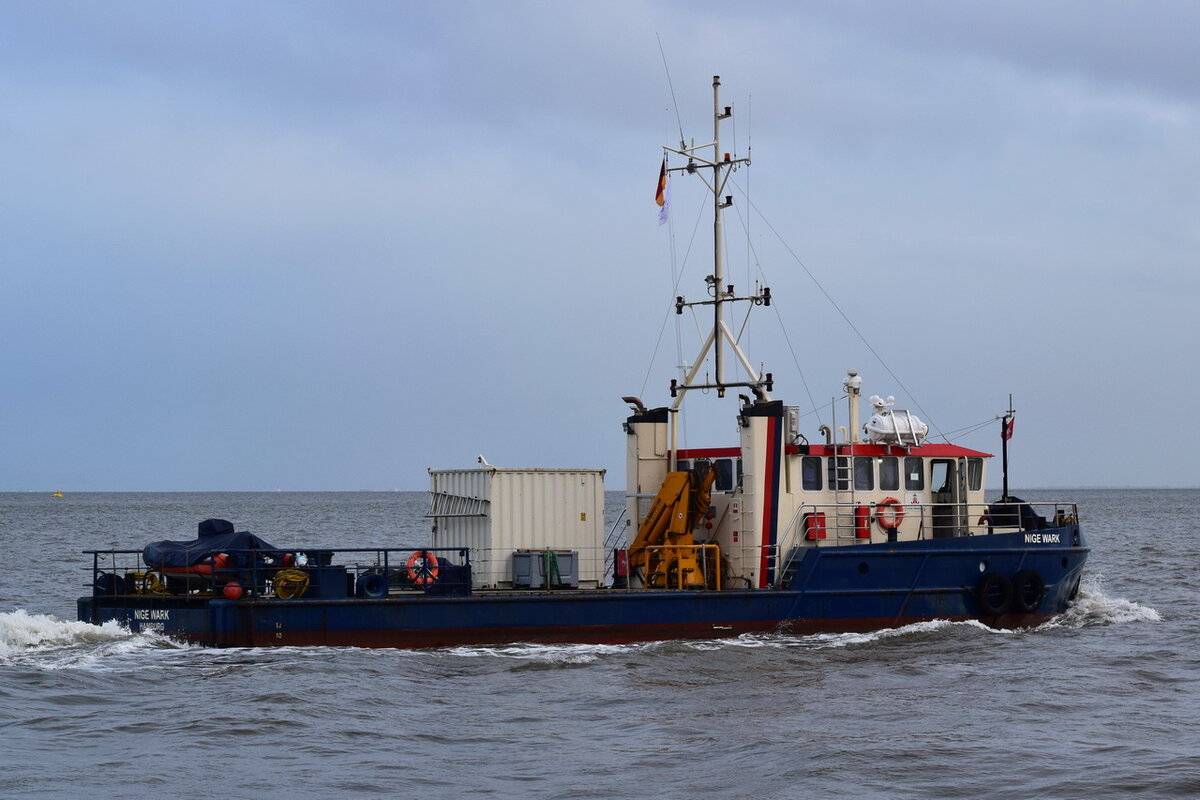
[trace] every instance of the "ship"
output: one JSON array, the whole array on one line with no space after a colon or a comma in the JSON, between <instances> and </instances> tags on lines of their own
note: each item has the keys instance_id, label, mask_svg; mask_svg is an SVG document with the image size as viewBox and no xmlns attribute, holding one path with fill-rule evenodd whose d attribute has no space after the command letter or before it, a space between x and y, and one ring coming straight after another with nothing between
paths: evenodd
<instances>
[{"instance_id":1,"label":"ship","mask_svg":"<svg viewBox=\"0 0 1200 800\"><path fill-rule=\"evenodd\" d=\"M667 177L700 177L712 196L714 266L699 300L674 297L675 312L706 320L707 335L693 362L669 382L669 402L651 407L635 396L624 396L625 506L610 524L605 521L604 469L500 468L482 457L468 469L430 469L430 544L337 549L278 547L222 518L202 521L194 539L154 541L136 550L91 550L91 590L76 603L80 621L119 624L211 647L336 646L415 648L516 643L608 643L879 630L932 620L975 621L996 628L1033 627L1065 611L1077 594L1089 551L1074 501L1028 502L1009 494L1008 447L1015 411L995 415L1003 456L1003 489L998 499L984 498L991 454L929 437L929 425L889 397L869 396L872 414L862 423L863 376L850 369L842 380L846 425L820 425L811 441L803 432L801 407L776 399L774 374L755 367L729 321L734 310L769 307L775 299L763 284L739 295L725 279L723 212L733 204L729 177L751 159L724 151L720 133L733 108L720 105L720 79L713 78L713 140L665 147L656 198L664 213ZM709 447L682 446L679 427L686 397L728 404L738 435Z\"/></svg>"}]
</instances>

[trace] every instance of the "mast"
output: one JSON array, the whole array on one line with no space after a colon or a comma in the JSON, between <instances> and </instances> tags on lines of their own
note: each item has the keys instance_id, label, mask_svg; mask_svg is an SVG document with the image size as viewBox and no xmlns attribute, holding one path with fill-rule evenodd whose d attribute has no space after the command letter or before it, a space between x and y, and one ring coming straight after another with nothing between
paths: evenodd
<instances>
[{"instance_id":1,"label":"mast","mask_svg":"<svg viewBox=\"0 0 1200 800\"><path fill-rule=\"evenodd\" d=\"M724 254L723 209L732 203L722 203L720 193L724 186L724 180L730 173L730 167L726 167L723 173L720 159L720 122L731 116L731 107L722 115L719 104L719 94L720 82L719 76L713 76L713 159L714 166L713 215L714 259L713 288L715 292L714 313L714 331L719 331L724 323ZM723 339L718 335L715 342L714 362L715 366L715 379L718 386L723 385ZM723 396L723 389L719 389L719 396Z\"/></svg>"},{"instance_id":2,"label":"mast","mask_svg":"<svg viewBox=\"0 0 1200 800\"><path fill-rule=\"evenodd\" d=\"M1012 435L1012 427L1015 411L1012 406L1012 394L1009 398L1009 408L1001 418L1002 459L1003 481L1003 490L1001 502L1008 502L1009 494L1009 473L1008 442Z\"/></svg>"},{"instance_id":3,"label":"mast","mask_svg":"<svg viewBox=\"0 0 1200 800\"><path fill-rule=\"evenodd\" d=\"M749 387L757 400L766 400L774 384L771 373L762 376L752 365L725 320L725 307L728 303L743 301L761 305L770 305L770 290L766 287L752 295L737 297L733 286L725 283L725 255L723 221L723 210L733 205L733 196L724 194L729 175L741 165L750 163L750 157L732 158L730 153L721 151L721 122L732 117L732 106L721 107L719 97L720 77L713 76L713 139L710 143L688 145L682 141L677 149L665 145L664 150L687 157L686 166L670 168L668 172L684 172L701 175L713 196L713 273L707 277L709 300L686 302L682 296L676 297L676 314L682 314L685 307L713 305L712 329L690 369L681 382L671 380L672 411L677 411L687 391L693 389L716 389L719 397L724 397L726 388ZM724 374L726 345L750 377L745 381L727 381ZM698 383L697 378L710 350L713 354L713 373L710 380ZM711 161L698 154L711 146L712 152ZM701 173L711 169L711 180Z\"/></svg>"}]
</instances>

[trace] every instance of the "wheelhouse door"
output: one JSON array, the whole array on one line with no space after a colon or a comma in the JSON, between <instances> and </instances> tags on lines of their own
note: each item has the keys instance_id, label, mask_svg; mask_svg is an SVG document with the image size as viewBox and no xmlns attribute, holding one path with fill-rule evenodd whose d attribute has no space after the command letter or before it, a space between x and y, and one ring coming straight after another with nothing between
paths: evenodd
<instances>
[{"instance_id":1,"label":"wheelhouse door","mask_svg":"<svg viewBox=\"0 0 1200 800\"><path fill-rule=\"evenodd\" d=\"M961 459L930 459L930 484L933 504L932 513L932 538L947 538L966 535L965 494L965 482L966 476L965 461Z\"/></svg>"}]
</instances>

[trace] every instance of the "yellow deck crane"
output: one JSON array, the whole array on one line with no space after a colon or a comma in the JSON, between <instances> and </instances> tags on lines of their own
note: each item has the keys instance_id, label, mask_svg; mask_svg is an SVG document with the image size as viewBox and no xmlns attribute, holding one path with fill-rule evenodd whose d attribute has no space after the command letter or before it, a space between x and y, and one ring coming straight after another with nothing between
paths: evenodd
<instances>
[{"instance_id":1,"label":"yellow deck crane","mask_svg":"<svg viewBox=\"0 0 1200 800\"><path fill-rule=\"evenodd\" d=\"M720 550L717 544L696 544L693 530L708 514L711 503L711 488L716 476L715 467L697 466L694 471L678 471L668 473L628 550L629 565L633 573L641 575L646 588L688 589L720 588Z\"/></svg>"}]
</instances>

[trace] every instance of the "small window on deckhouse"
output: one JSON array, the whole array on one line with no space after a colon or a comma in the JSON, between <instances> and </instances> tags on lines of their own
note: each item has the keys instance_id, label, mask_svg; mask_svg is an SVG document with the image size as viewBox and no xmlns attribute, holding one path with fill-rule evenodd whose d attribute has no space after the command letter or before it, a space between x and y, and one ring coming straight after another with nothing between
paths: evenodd
<instances>
[{"instance_id":1,"label":"small window on deckhouse","mask_svg":"<svg viewBox=\"0 0 1200 800\"><path fill-rule=\"evenodd\" d=\"M856 456L854 459L854 477L855 489L859 491L868 491L874 489L874 459L870 457Z\"/></svg>"},{"instance_id":2,"label":"small window on deckhouse","mask_svg":"<svg viewBox=\"0 0 1200 800\"><path fill-rule=\"evenodd\" d=\"M719 459L714 462L717 472L715 483L715 489L722 491L730 491L735 487L734 464L732 459L725 458Z\"/></svg>"},{"instance_id":3,"label":"small window on deckhouse","mask_svg":"<svg viewBox=\"0 0 1200 800\"><path fill-rule=\"evenodd\" d=\"M923 458L919 457L908 456L904 458L905 488L908 491L922 491L925 487Z\"/></svg>"},{"instance_id":4,"label":"small window on deckhouse","mask_svg":"<svg viewBox=\"0 0 1200 800\"><path fill-rule=\"evenodd\" d=\"M801 459L802 486L805 491L820 491L822 487L821 468L821 458L818 456L806 456Z\"/></svg>"},{"instance_id":5,"label":"small window on deckhouse","mask_svg":"<svg viewBox=\"0 0 1200 800\"><path fill-rule=\"evenodd\" d=\"M891 456L887 456L878 458L879 468L879 488L884 491L895 491L899 489L899 461L897 457Z\"/></svg>"},{"instance_id":6,"label":"small window on deckhouse","mask_svg":"<svg viewBox=\"0 0 1200 800\"><path fill-rule=\"evenodd\" d=\"M970 491L978 491L982 488L983 478L983 458L967 458L968 474L968 486Z\"/></svg>"}]
</instances>

